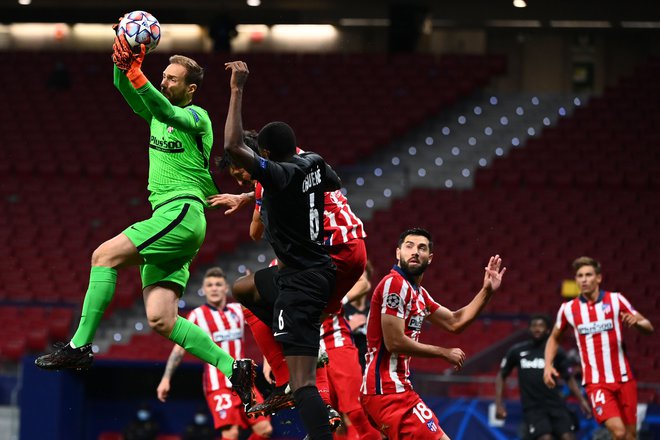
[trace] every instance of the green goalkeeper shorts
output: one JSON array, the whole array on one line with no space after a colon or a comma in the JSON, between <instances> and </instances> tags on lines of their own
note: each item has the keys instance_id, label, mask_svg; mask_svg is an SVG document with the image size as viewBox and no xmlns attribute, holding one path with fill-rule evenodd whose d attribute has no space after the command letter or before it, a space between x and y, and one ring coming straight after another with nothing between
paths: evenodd
<instances>
[{"instance_id":1,"label":"green goalkeeper shorts","mask_svg":"<svg viewBox=\"0 0 660 440\"><path fill-rule=\"evenodd\" d=\"M181 294L185 290L189 277L189 268L190 264L202 245L206 231L206 222L203 205L200 201L191 198L174 200L159 207L154 211L151 218L134 224L122 231L133 243L144 260L144 264L140 266L140 271L143 288L165 281L175 283L181 286Z\"/></svg>"}]
</instances>

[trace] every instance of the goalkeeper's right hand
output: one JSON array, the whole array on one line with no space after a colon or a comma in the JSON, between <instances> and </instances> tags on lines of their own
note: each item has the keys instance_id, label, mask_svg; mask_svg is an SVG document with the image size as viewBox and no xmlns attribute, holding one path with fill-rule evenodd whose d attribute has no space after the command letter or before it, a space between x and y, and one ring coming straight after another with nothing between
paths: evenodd
<instances>
[{"instance_id":1,"label":"goalkeeper's right hand","mask_svg":"<svg viewBox=\"0 0 660 440\"><path fill-rule=\"evenodd\" d=\"M117 34L118 32L120 22L123 20L124 16L118 18L117 23L113 24L112 28L115 34L113 45L113 49L112 60L115 65L121 70L125 72L129 70L131 66L132 60L132 55L125 52L122 44Z\"/></svg>"},{"instance_id":2,"label":"goalkeeper's right hand","mask_svg":"<svg viewBox=\"0 0 660 440\"><path fill-rule=\"evenodd\" d=\"M125 51L120 40L120 37L115 36L113 46L112 62L121 70L125 72L129 70L133 61L133 56L132 52Z\"/></svg>"}]
</instances>

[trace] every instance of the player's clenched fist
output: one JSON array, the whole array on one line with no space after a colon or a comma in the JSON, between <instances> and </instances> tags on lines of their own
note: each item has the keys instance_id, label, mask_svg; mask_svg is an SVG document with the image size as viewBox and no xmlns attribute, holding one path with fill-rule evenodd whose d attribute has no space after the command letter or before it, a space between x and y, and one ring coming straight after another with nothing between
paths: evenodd
<instances>
[{"instance_id":1,"label":"player's clenched fist","mask_svg":"<svg viewBox=\"0 0 660 440\"><path fill-rule=\"evenodd\" d=\"M451 348L447 350L445 356L446 360L453 365L455 370L458 371L461 369L465 360L465 353L459 348Z\"/></svg>"}]
</instances>

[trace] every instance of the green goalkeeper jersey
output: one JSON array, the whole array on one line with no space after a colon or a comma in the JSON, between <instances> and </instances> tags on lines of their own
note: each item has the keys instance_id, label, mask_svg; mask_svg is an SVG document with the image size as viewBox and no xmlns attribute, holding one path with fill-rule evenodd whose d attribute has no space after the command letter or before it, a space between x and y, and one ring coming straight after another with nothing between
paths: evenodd
<instances>
[{"instance_id":1,"label":"green goalkeeper jersey","mask_svg":"<svg viewBox=\"0 0 660 440\"><path fill-rule=\"evenodd\" d=\"M164 203L177 198L193 196L205 203L206 198L219 192L211 176L209 164L213 140L212 124L207 112L196 105L189 105L183 108L174 106L150 82L136 91L125 75L115 65L114 70L114 83L134 111L150 123L149 157L149 175L148 188L150 192L149 201L154 210Z\"/></svg>"}]
</instances>

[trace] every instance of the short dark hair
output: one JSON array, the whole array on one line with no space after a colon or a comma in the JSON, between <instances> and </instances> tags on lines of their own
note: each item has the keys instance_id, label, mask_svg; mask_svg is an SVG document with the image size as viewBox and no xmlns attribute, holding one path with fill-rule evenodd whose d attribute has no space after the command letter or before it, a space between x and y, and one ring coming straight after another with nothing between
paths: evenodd
<instances>
[{"instance_id":1,"label":"short dark hair","mask_svg":"<svg viewBox=\"0 0 660 440\"><path fill-rule=\"evenodd\" d=\"M432 253L433 249L433 243L432 236L430 232L423 228L418 227L414 227L406 230L403 232L401 234L398 241L397 248L400 248L404 241L407 236L411 235L422 236L426 237L429 241L429 249Z\"/></svg>"},{"instance_id":2,"label":"short dark hair","mask_svg":"<svg viewBox=\"0 0 660 440\"><path fill-rule=\"evenodd\" d=\"M170 64L176 64L181 65L186 68L186 74L184 78L187 85L196 84L199 89L203 81L204 75L204 70L197 62L190 58L182 55L172 55L169 59Z\"/></svg>"},{"instance_id":3,"label":"short dark hair","mask_svg":"<svg viewBox=\"0 0 660 440\"><path fill-rule=\"evenodd\" d=\"M211 267L205 272L204 279L211 277L223 278L226 279L226 276L223 270L219 267Z\"/></svg>"},{"instance_id":4,"label":"short dark hair","mask_svg":"<svg viewBox=\"0 0 660 440\"><path fill-rule=\"evenodd\" d=\"M593 258L586 256L581 256L573 261L572 266L576 273L581 267L586 266L592 266L594 269L596 274L601 274L601 265L598 261Z\"/></svg>"},{"instance_id":5,"label":"short dark hair","mask_svg":"<svg viewBox=\"0 0 660 440\"><path fill-rule=\"evenodd\" d=\"M257 154L259 154L258 147L258 140L257 142L258 133L254 130L246 130L243 135L244 144L254 151ZM233 164L232 160L229 154L224 154L217 162L217 166L222 170Z\"/></svg>"},{"instance_id":6,"label":"short dark hair","mask_svg":"<svg viewBox=\"0 0 660 440\"><path fill-rule=\"evenodd\" d=\"M541 320L545 323L547 328L550 329L552 326L552 321L550 317L548 315L544 314L535 314L530 317L529 322L530 327L532 323L532 322L537 320Z\"/></svg>"},{"instance_id":7,"label":"short dark hair","mask_svg":"<svg viewBox=\"0 0 660 440\"><path fill-rule=\"evenodd\" d=\"M295 153L296 149L296 139L294 131L288 124L278 121L267 123L261 130L258 135L258 142L259 148L270 152L270 158L275 161L282 160Z\"/></svg>"}]
</instances>

